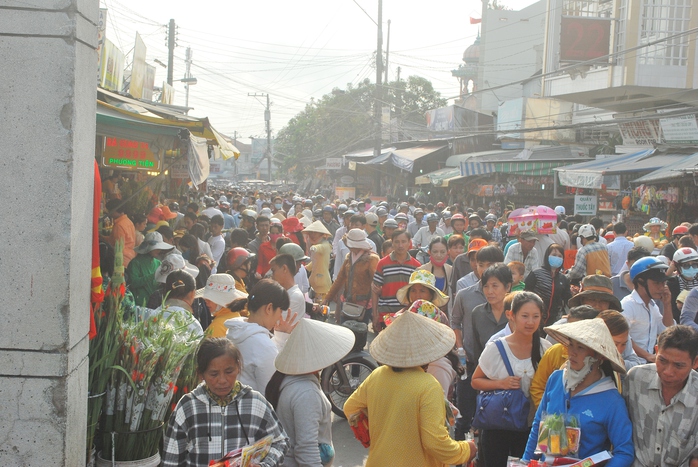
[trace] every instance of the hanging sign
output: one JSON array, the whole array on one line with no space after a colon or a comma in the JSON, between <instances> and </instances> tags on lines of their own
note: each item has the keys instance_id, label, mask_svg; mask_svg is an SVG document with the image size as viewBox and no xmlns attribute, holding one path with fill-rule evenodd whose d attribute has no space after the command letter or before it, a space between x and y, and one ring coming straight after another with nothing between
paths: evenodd
<instances>
[{"instance_id":1,"label":"hanging sign","mask_svg":"<svg viewBox=\"0 0 698 467\"><path fill-rule=\"evenodd\" d=\"M105 146L102 157L104 166L124 168L138 169L152 171L160 171L160 159L148 148L150 143L112 137L105 137Z\"/></svg>"},{"instance_id":2,"label":"hanging sign","mask_svg":"<svg viewBox=\"0 0 698 467\"><path fill-rule=\"evenodd\" d=\"M597 211L597 197L590 195L575 195L574 206L574 214L577 215L591 216L596 215Z\"/></svg>"}]
</instances>

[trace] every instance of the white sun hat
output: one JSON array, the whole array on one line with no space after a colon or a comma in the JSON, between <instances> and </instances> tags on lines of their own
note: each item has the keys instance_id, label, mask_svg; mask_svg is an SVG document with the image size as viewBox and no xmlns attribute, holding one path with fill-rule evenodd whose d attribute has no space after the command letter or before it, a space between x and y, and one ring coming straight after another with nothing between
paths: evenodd
<instances>
[{"instance_id":1,"label":"white sun hat","mask_svg":"<svg viewBox=\"0 0 698 467\"><path fill-rule=\"evenodd\" d=\"M625 363L622 356L618 351L615 345L611 334L603 319L597 318L546 327L543 330L553 338L567 347L572 339L596 352L602 357L610 362L615 371L624 374L626 373Z\"/></svg>"},{"instance_id":2,"label":"white sun hat","mask_svg":"<svg viewBox=\"0 0 698 467\"><path fill-rule=\"evenodd\" d=\"M346 243L347 247L352 248L357 248L365 250L371 250L371 245L367 239L367 235L365 231L361 229L351 229L347 234L347 239Z\"/></svg>"},{"instance_id":3,"label":"white sun hat","mask_svg":"<svg viewBox=\"0 0 698 467\"><path fill-rule=\"evenodd\" d=\"M169 253L163 260L160 265L156 270L154 276L156 281L160 283L165 283L168 275L173 272L179 270L183 270L190 274L195 279L199 273L198 269L183 258L181 254L173 253Z\"/></svg>"},{"instance_id":4,"label":"white sun hat","mask_svg":"<svg viewBox=\"0 0 698 467\"><path fill-rule=\"evenodd\" d=\"M369 351L376 361L392 367L407 368L422 366L435 361L446 355L454 347L456 339L454 331L449 327L417 313L404 313L399 316L372 341Z\"/></svg>"},{"instance_id":5,"label":"white sun hat","mask_svg":"<svg viewBox=\"0 0 698 467\"><path fill-rule=\"evenodd\" d=\"M284 347L275 358L275 366L278 371L288 375L296 375L312 373L327 367L338 361L351 351L355 341L355 335L351 330L345 327L310 319L301 319L290 335Z\"/></svg>"},{"instance_id":6,"label":"white sun hat","mask_svg":"<svg viewBox=\"0 0 698 467\"><path fill-rule=\"evenodd\" d=\"M233 301L239 298L244 298L248 295L236 289L235 284L235 280L230 274L212 274L208 279L204 288L197 291L197 295L209 300L220 306L225 306L229 304Z\"/></svg>"}]
</instances>

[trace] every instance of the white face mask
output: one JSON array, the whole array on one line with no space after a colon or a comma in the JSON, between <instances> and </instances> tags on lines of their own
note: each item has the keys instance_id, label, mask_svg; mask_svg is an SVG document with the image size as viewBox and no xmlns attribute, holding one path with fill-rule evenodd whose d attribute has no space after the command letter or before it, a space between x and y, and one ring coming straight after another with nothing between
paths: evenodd
<instances>
[{"instance_id":1,"label":"white face mask","mask_svg":"<svg viewBox=\"0 0 698 467\"><path fill-rule=\"evenodd\" d=\"M584 366L579 370L573 370L570 366L569 359L566 363L565 368L563 371L563 380L566 392L571 392L576 388L593 369L594 364L598 362L599 360L591 356L587 356L584 360Z\"/></svg>"}]
</instances>

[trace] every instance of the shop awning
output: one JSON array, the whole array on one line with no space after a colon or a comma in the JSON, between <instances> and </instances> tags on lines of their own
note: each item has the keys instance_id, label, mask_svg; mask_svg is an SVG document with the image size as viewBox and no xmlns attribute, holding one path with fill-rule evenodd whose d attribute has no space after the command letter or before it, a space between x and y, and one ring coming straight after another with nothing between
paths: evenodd
<instances>
[{"instance_id":1,"label":"shop awning","mask_svg":"<svg viewBox=\"0 0 698 467\"><path fill-rule=\"evenodd\" d=\"M490 159L495 160L510 159L518 154L521 150L493 150L489 151L485 151L469 153L457 154L449 157L446 161L446 167L458 167L461 162L471 159Z\"/></svg>"},{"instance_id":2,"label":"shop awning","mask_svg":"<svg viewBox=\"0 0 698 467\"><path fill-rule=\"evenodd\" d=\"M365 165L381 165L389 163L405 171L412 172L415 162L422 158L430 155L442 149L447 146L416 146L408 148L400 149L391 148L391 150L383 150L381 155L370 160L359 163Z\"/></svg>"},{"instance_id":3,"label":"shop awning","mask_svg":"<svg viewBox=\"0 0 698 467\"><path fill-rule=\"evenodd\" d=\"M435 186L448 186L443 184L443 182L449 179L456 177L460 177L460 169L457 167L447 167L415 178L415 185L426 185L431 184Z\"/></svg>"},{"instance_id":4,"label":"shop awning","mask_svg":"<svg viewBox=\"0 0 698 467\"><path fill-rule=\"evenodd\" d=\"M655 149L648 149L639 152L617 156L613 156L554 169L557 172L560 183L564 186L592 189L601 189L603 184L603 179L604 175L616 174L627 172L653 170L662 166L655 163L666 163L666 161L660 161L660 158L651 158L656 160L651 163L643 162L655 153Z\"/></svg>"},{"instance_id":5,"label":"shop awning","mask_svg":"<svg viewBox=\"0 0 698 467\"><path fill-rule=\"evenodd\" d=\"M633 183L654 183L664 181L668 181L672 179L680 179L686 175L690 175L698 171L698 152L696 154L685 156L675 162L660 168L633 181Z\"/></svg>"},{"instance_id":6,"label":"shop awning","mask_svg":"<svg viewBox=\"0 0 698 467\"><path fill-rule=\"evenodd\" d=\"M98 99L98 103L108 108L112 111L125 116L132 120L152 124L185 128L197 137L204 138L211 144L218 146L222 157L226 159L233 157L237 158L240 154L239 150L210 125L208 118L198 118L189 116L177 111L173 107L160 105L156 103L150 103L120 95L100 88L98 92L102 95L103 100Z\"/></svg>"},{"instance_id":7,"label":"shop awning","mask_svg":"<svg viewBox=\"0 0 698 467\"><path fill-rule=\"evenodd\" d=\"M467 160L460 163L459 171L461 177L468 177L472 176L483 175L496 172L495 168L494 163L482 162L472 162Z\"/></svg>"},{"instance_id":8,"label":"shop awning","mask_svg":"<svg viewBox=\"0 0 698 467\"><path fill-rule=\"evenodd\" d=\"M496 172L526 176L553 176L553 169L562 166L567 165L569 161L534 161L532 162L495 162L494 164Z\"/></svg>"}]
</instances>

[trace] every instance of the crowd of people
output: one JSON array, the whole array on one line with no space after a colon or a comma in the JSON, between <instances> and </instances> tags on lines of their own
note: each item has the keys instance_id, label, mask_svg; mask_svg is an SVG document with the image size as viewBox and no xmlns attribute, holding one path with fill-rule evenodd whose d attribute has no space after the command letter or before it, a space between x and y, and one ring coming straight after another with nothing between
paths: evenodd
<instances>
[{"instance_id":1,"label":"crowd of people","mask_svg":"<svg viewBox=\"0 0 698 467\"><path fill-rule=\"evenodd\" d=\"M347 355L354 343L353 332L315 319L332 305L337 325L343 321L342 308L359 309L375 335L369 351L380 366L356 389L343 408L353 427L367 426L368 466L444 466L477 462L478 466L505 467L514 457L525 464L558 453L540 446L552 416L572 417L578 436L574 456L582 458L607 450L612 454L608 466L698 466L698 224L684 223L672 228L656 217L631 235L624 223L606 224L600 219L569 215L558 205L556 233L510 230L506 212L455 205L418 203L413 197L398 201L332 200L318 193L306 199L295 193L265 193L231 188L176 200L164 200L146 214L126 213L118 197L105 203L112 230L101 243L103 273L110 274L110 248L122 240L127 286L136 306L185 315L192 330L204 336L196 357L202 384L179 401L166 430L163 453L164 466L204 466L233 450L270 435L272 448L259 465L330 465L334 457L329 403L320 390L318 372ZM478 403L503 391L517 394L522 402L510 424L500 425L497 404Z\"/></svg>"}]
</instances>

